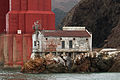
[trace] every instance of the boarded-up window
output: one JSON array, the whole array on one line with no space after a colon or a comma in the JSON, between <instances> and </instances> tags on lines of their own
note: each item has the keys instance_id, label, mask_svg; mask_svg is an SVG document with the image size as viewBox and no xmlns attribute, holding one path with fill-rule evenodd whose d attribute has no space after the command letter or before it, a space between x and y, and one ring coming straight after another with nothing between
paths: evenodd
<instances>
[{"instance_id":1,"label":"boarded-up window","mask_svg":"<svg viewBox=\"0 0 120 80\"><path fill-rule=\"evenodd\" d=\"M73 43L71 39L69 42L69 48L72 48L73 46L73 44L71 43Z\"/></svg>"},{"instance_id":2,"label":"boarded-up window","mask_svg":"<svg viewBox=\"0 0 120 80\"><path fill-rule=\"evenodd\" d=\"M66 48L65 47L65 41L62 41L62 49Z\"/></svg>"}]
</instances>

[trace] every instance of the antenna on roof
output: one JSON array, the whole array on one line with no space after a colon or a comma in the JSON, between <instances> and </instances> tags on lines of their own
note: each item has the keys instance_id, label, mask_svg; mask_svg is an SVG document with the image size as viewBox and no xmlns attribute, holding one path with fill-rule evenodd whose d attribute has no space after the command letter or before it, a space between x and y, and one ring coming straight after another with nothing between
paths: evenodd
<instances>
[{"instance_id":1,"label":"antenna on roof","mask_svg":"<svg viewBox=\"0 0 120 80\"><path fill-rule=\"evenodd\" d=\"M37 20L35 23L34 21L33 30L37 31L42 30L41 21L42 20Z\"/></svg>"}]
</instances>

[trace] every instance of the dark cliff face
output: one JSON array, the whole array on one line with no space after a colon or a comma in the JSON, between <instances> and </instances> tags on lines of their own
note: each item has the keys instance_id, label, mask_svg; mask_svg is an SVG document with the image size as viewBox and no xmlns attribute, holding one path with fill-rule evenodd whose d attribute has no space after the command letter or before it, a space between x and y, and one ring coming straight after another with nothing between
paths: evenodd
<instances>
[{"instance_id":1,"label":"dark cliff face","mask_svg":"<svg viewBox=\"0 0 120 80\"><path fill-rule=\"evenodd\" d=\"M113 28L110 35L109 35L105 44L104 47L112 47L117 48L115 47L120 48L120 19L118 24L117 27Z\"/></svg>"},{"instance_id":2,"label":"dark cliff face","mask_svg":"<svg viewBox=\"0 0 120 80\"><path fill-rule=\"evenodd\" d=\"M112 35L114 31L112 31L113 28L117 28L119 26L117 26L120 19L120 0L81 0L67 15L63 20L61 24L58 25L59 29L61 29L63 25L70 26L86 26L87 29L91 32L92 32L93 36L93 47L102 47L106 44L105 41L108 37L109 39L108 41L110 41L110 36L111 37L115 35ZM107 47L119 47L117 46L111 46L107 45ZM118 34L120 34L119 32ZM106 42L108 43L110 42ZM114 42L113 43L114 45Z\"/></svg>"}]
</instances>

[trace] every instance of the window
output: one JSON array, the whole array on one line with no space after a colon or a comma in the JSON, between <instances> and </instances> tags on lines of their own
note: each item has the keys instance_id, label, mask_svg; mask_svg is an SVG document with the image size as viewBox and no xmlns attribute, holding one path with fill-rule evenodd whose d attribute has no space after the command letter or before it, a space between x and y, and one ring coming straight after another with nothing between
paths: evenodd
<instances>
[{"instance_id":1,"label":"window","mask_svg":"<svg viewBox=\"0 0 120 80\"><path fill-rule=\"evenodd\" d=\"M65 41L62 41L62 49L66 48L65 47Z\"/></svg>"},{"instance_id":2,"label":"window","mask_svg":"<svg viewBox=\"0 0 120 80\"><path fill-rule=\"evenodd\" d=\"M36 46L36 41L34 41L34 46Z\"/></svg>"},{"instance_id":3,"label":"window","mask_svg":"<svg viewBox=\"0 0 120 80\"><path fill-rule=\"evenodd\" d=\"M69 42L69 48L72 48L73 44L71 43L73 43L71 39Z\"/></svg>"}]
</instances>

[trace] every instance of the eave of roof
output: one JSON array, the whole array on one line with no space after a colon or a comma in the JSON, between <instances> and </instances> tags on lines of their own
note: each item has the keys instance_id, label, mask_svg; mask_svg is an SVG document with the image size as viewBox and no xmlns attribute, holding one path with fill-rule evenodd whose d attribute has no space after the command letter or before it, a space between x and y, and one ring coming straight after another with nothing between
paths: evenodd
<instances>
[{"instance_id":1,"label":"eave of roof","mask_svg":"<svg viewBox=\"0 0 120 80\"><path fill-rule=\"evenodd\" d=\"M82 31L63 31L59 30L61 31L42 31L42 34L46 37L91 37L91 36L86 30Z\"/></svg>"}]
</instances>

